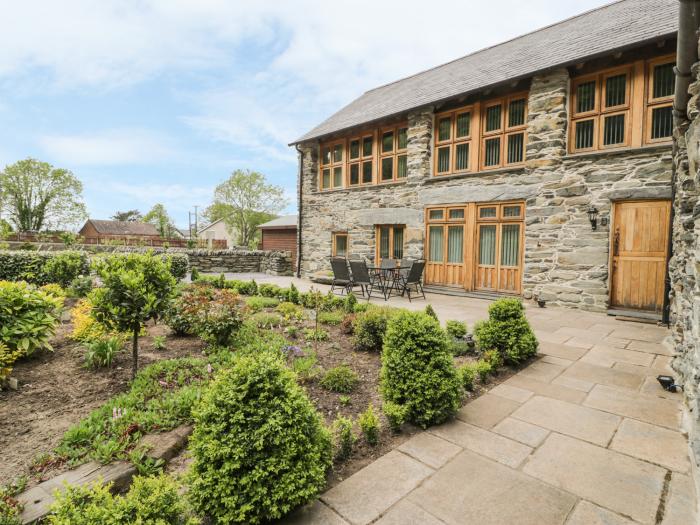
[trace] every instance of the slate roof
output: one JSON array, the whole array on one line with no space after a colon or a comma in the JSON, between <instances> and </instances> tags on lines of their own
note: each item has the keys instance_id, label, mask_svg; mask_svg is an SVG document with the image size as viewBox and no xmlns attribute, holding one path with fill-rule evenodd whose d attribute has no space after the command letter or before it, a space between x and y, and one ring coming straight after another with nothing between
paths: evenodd
<instances>
[{"instance_id":1,"label":"slate roof","mask_svg":"<svg viewBox=\"0 0 700 525\"><path fill-rule=\"evenodd\" d=\"M678 0L622 0L581 14L494 46L486 48L450 62L383 86L370 90L292 143L298 143L398 114L427 105L481 90L501 83L531 76L536 73L553 67L569 65L614 51L632 47L676 34L678 25Z\"/></svg>"},{"instance_id":2,"label":"slate roof","mask_svg":"<svg viewBox=\"0 0 700 525\"><path fill-rule=\"evenodd\" d=\"M285 215L272 220L262 224L257 227L260 228L269 229L280 228L296 228L297 226L298 219L297 215Z\"/></svg>"},{"instance_id":3,"label":"slate roof","mask_svg":"<svg viewBox=\"0 0 700 525\"><path fill-rule=\"evenodd\" d=\"M154 225L140 222L132 222L108 220L101 220L89 219L87 222L92 224L98 233L106 235L129 235L152 236L159 236L159 232Z\"/></svg>"}]
</instances>

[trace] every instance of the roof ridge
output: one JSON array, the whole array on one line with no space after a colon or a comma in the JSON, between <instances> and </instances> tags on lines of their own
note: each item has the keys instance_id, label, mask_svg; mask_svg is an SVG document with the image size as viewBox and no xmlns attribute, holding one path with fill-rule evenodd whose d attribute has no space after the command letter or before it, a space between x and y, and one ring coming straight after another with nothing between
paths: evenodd
<instances>
[{"instance_id":1,"label":"roof ridge","mask_svg":"<svg viewBox=\"0 0 700 525\"><path fill-rule=\"evenodd\" d=\"M443 63L387 83L378 86L365 91L364 94L368 94L372 92L423 74L440 68L494 48L499 47L514 41L565 23L590 13L600 11L621 3L628 2L634 0L617 0L595 8L590 9L564 19L530 31L498 43L479 49Z\"/></svg>"}]
</instances>

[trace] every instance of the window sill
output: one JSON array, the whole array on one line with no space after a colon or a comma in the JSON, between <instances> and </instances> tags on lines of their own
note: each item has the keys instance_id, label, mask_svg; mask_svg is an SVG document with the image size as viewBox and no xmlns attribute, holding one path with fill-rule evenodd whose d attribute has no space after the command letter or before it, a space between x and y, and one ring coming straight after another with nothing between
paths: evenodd
<instances>
[{"instance_id":1,"label":"window sill","mask_svg":"<svg viewBox=\"0 0 700 525\"><path fill-rule=\"evenodd\" d=\"M563 156L561 160L574 160L588 158L593 158L611 155L618 155L634 153L644 153L665 150L671 151L672 143L670 142L665 142L663 143L659 143L646 145L639 147L628 147L614 148L576 153L571 153Z\"/></svg>"},{"instance_id":2,"label":"window sill","mask_svg":"<svg viewBox=\"0 0 700 525\"><path fill-rule=\"evenodd\" d=\"M521 165L521 166L502 168L490 170L483 170L475 172L468 172L446 175L434 175L424 180L424 183L436 183L441 181L465 178L474 177L481 177L491 175L514 174L524 173L525 167Z\"/></svg>"}]
</instances>

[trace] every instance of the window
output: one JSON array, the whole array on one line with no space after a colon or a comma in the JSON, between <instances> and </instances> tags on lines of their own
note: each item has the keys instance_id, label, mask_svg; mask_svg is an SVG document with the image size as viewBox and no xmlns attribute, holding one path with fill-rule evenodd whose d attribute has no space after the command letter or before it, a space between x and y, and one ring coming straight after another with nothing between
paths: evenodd
<instances>
[{"instance_id":1,"label":"window","mask_svg":"<svg viewBox=\"0 0 700 525\"><path fill-rule=\"evenodd\" d=\"M349 250L349 245L348 234L345 232L332 233L332 256L337 257L347 257Z\"/></svg>"},{"instance_id":2,"label":"window","mask_svg":"<svg viewBox=\"0 0 700 525\"><path fill-rule=\"evenodd\" d=\"M320 189L334 189L343 187L344 165L344 141L322 146L321 151L320 174Z\"/></svg>"},{"instance_id":3,"label":"window","mask_svg":"<svg viewBox=\"0 0 700 525\"><path fill-rule=\"evenodd\" d=\"M406 126L400 126L384 129L381 131L379 170L379 182L391 182L407 178L407 134L408 130Z\"/></svg>"},{"instance_id":4,"label":"window","mask_svg":"<svg viewBox=\"0 0 700 525\"><path fill-rule=\"evenodd\" d=\"M492 169L512 165L521 164L525 159L525 142L527 111L527 99L525 94L519 94L488 102L484 106L483 112L482 147L482 158L481 165L482 169Z\"/></svg>"},{"instance_id":5,"label":"window","mask_svg":"<svg viewBox=\"0 0 700 525\"><path fill-rule=\"evenodd\" d=\"M473 106L438 115L435 149L435 165L434 174L439 175L470 171L470 149L472 136L471 131Z\"/></svg>"},{"instance_id":6,"label":"window","mask_svg":"<svg viewBox=\"0 0 700 525\"><path fill-rule=\"evenodd\" d=\"M405 226L401 225L378 225L376 228L376 236L377 250L376 257L378 264L384 259L394 259L399 260L403 258L404 250L404 230Z\"/></svg>"},{"instance_id":7,"label":"window","mask_svg":"<svg viewBox=\"0 0 700 525\"><path fill-rule=\"evenodd\" d=\"M644 61L640 60L625 66L607 70L573 79L571 95L571 121L569 143L569 150L573 153L630 146L638 147L643 144L670 140L672 133L672 102L675 80L673 71L674 56Z\"/></svg>"}]
</instances>

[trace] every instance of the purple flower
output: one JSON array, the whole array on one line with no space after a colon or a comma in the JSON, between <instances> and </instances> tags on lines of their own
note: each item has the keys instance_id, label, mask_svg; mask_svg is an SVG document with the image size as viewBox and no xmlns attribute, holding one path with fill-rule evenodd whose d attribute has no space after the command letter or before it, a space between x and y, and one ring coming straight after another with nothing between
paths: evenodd
<instances>
[{"instance_id":1,"label":"purple flower","mask_svg":"<svg viewBox=\"0 0 700 525\"><path fill-rule=\"evenodd\" d=\"M290 345L283 347L282 350L285 354L289 356L290 355L294 357L303 357L304 355L304 351L298 346L293 345Z\"/></svg>"}]
</instances>

